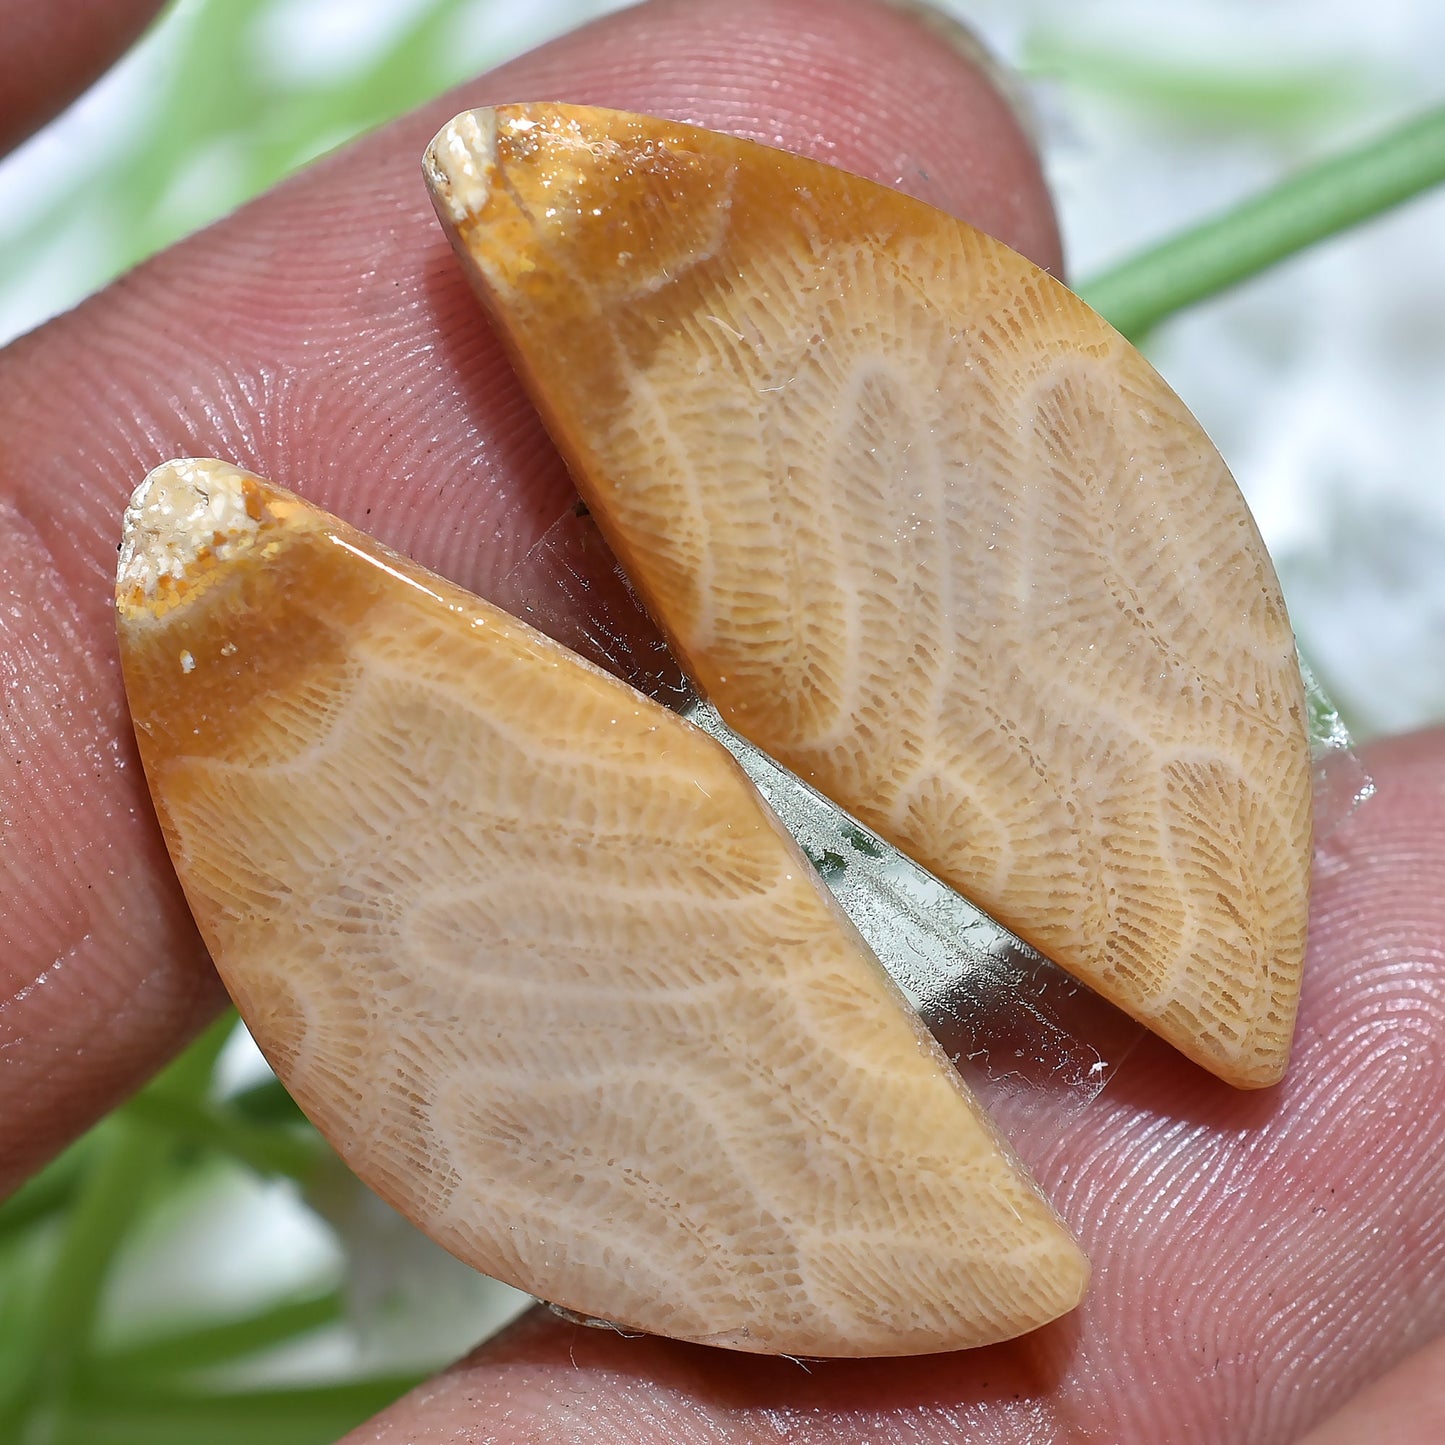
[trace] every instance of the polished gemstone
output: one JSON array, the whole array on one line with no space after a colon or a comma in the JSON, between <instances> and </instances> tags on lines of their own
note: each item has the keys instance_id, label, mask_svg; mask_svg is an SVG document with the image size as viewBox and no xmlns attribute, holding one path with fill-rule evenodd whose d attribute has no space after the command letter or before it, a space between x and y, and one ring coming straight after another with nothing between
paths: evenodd
<instances>
[{"instance_id":1,"label":"polished gemstone","mask_svg":"<svg viewBox=\"0 0 1445 1445\"><path fill-rule=\"evenodd\" d=\"M1232 477L1196 422L1145 359L1058 282L991 238L909 197L810 160L667 120L541 103L465 113L441 131L424 163L439 214L608 540L693 681L738 732L1198 1062L1240 1088L1275 1083L1287 1065L1302 972L1311 848L1310 768L1301 682L1288 618L1271 563Z\"/></svg>"},{"instance_id":2,"label":"polished gemstone","mask_svg":"<svg viewBox=\"0 0 1445 1445\"><path fill-rule=\"evenodd\" d=\"M732 756L711 737L528 627L296 498L218 461L177 461L151 474L128 509L117 591L122 662L140 750L171 856L214 961L254 1036L298 1102L363 1180L468 1264L573 1310L631 1328L753 1351L855 1356L947 1351L1014 1336L1073 1308L1088 1270L1073 1240Z\"/></svg>"}]
</instances>

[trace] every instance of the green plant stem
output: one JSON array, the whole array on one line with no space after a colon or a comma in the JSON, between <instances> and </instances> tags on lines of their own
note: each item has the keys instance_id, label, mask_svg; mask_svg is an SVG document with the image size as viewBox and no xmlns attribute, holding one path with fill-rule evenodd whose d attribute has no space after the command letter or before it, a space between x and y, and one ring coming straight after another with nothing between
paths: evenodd
<instances>
[{"instance_id":1,"label":"green plant stem","mask_svg":"<svg viewBox=\"0 0 1445 1445\"><path fill-rule=\"evenodd\" d=\"M345 1300L338 1289L311 1298L283 1301L217 1324L180 1329L107 1351L97 1357L86 1373L87 1391L165 1377L236 1362L342 1320Z\"/></svg>"},{"instance_id":2,"label":"green plant stem","mask_svg":"<svg viewBox=\"0 0 1445 1445\"><path fill-rule=\"evenodd\" d=\"M315 1445L316 1441L331 1440L383 1408L421 1380L416 1374L376 1377L339 1384L228 1393L152 1390L108 1392L105 1397L79 1403L63 1430L54 1437L54 1445L220 1445Z\"/></svg>"},{"instance_id":3,"label":"green plant stem","mask_svg":"<svg viewBox=\"0 0 1445 1445\"><path fill-rule=\"evenodd\" d=\"M69 1205L90 1164L97 1136L93 1133L79 1139L0 1204L0 1243L53 1217ZM227 1011L146 1089L146 1096L205 1093L215 1061L236 1024L235 1011ZM267 1096L265 1101L279 1118L282 1108ZM291 1117L298 1122L305 1118L292 1104Z\"/></svg>"},{"instance_id":4,"label":"green plant stem","mask_svg":"<svg viewBox=\"0 0 1445 1445\"><path fill-rule=\"evenodd\" d=\"M126 1113L193 1145L220 1150L263 1175L288 1177L302 1184L309 1183L328 1152L317 1135L283 1126L255 1125L235 1116L229 1109L195 1097L158 1091L139 1094L126 1107Z\"/></svg>"},{"instance_id":5,"label":"green plant stem","mask_svg":"<svg viewBox=\"0 0 1445 1445\"><path fill-rule=\"evenodd\" d=\"M250 1123L261 1124L289 1123L299 1125L308 1123L305 1116L276 1078L267 1078L225 1098L225 1106Z\"/></svg>"},{"instance_id":6,"label":"green plant stem","mask_svg":"<svg viewBox=\"0 0 1445 1445\"><path fill-rule=\"evenodd\" d=\"M1381 90L1380 79L1357 64L1298 65L1281 67L1246 59L1232 66L1111 45L1093 46L1066 31L1038 30L1027 40L1021 66L1025 75L1064 79L1070 88L1082 87L1166 119L1218 130L1272 131L1280 134L1300 131L1354 103L1366 102Z\"/></svg>"},{"instance_id":7,"label":"green plant stem","mask_svg":"<svg viewBox=\"0 0 1445 1445\"><path fill-rule=\"evenodd\" d=\"M172 1149L173 1140L124 1109L98 1126L47 1171L48 1180L13 1213L9 1222L18 1229L54 1223L49 1257L27 1290L31 1302L26 1331L14 1338L12 1355L0 1377L0 1439L42 1445L59 1437L65 1429L73 1388L92 1346L95 1320L111 1267ZM218 1054L235 1023L234 1016L218 1020L151 1085L146 1095L160 1102L193 1099L205 1093Z\"/></svg>"},{"instance_id":8,"label":"green plant stem","mask_svg":"<svg viewBox=\"0 0 1445 1445\"><path fill-rule=\"evenodd\" d=\"M36 1291L30 1328L19 1345L26 1358L14 1376L19 1386L19 1395L0 1403L0 1438L41 1444L58 1432L77 1367L90 1347L99 1299L113 1260L170 1148L165 1137L117 1116L100 1127L90 1166L77 1186L49 1269Z\"/></svg>"},{"instance_id":9,"label":"green plant stem","mask_svg":"<svg viewBox=\"0 0 1445 1445\"><path fill-rule=\"evenodd\" d=\"M0 1241L12 1237L51 1217L69 1203L79 1182L84 1176L92 1150L90 1135L71 1146L0 1204Z\"/></svg>"},{"instance_id":10,"label":"green plant stem","mask_svg":"<svg viewBox=\"0 0 1445 1445\"><path fill-rule=\"evenodd\" d=\"M1386 210L1445 180L1445 106L1440 106L1364 146L1315 165L1265 193L1148 250L1087 281L1079 289L1083 298L1128 337L1137 338L1171 314L1233 286L1312 244Z\"/></svg>"},{"instance_id":11,"label":"green plant stem","mask_svg":"<svg viewBox=\"0 0 1445 1445\"><path fill-rule=\"evenodd\" d=\"M126 1115L147 1125L167 1132L179 1141L199 1147L219 1150L263 1175L289 1177L305 1185L329 1151L293 1105L293 1114L303 1127L252 1122L226 1103L213 1102L208 1096L215 1061L235 1027L236 1015L230 1010L161 1076L123 1107Z\"/></svg>"}]
</instances>

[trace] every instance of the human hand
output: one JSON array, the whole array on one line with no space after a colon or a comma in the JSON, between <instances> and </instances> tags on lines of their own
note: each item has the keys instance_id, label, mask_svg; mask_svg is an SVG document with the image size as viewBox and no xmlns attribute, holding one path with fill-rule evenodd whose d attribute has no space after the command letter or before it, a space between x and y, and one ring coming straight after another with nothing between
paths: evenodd
<instances>
[{"instance_id":1,"label":"human hand","mask_svg":"<svg viewBox=\"0 0 1445 1445\"><path fill-rule=\"evenodd\" d=\"M571 487L458 274L417 177L420 151L440 123L465 105L544 95L672 115L793 147L914 191L1058 269L1057 237L1038 169L1008 111L974 66L906 16L861 3L694 0L635 11L549 46L331 159L0 356L0 546L6 559L0 647L9 679L0 730L18 766L4 774L6 973L0 1016L0 1179L11 1182L142 1080L213 1012L220 997L153 828L113 659L110 587L119 509L136 479L169 455L221 454L299 491L484 595L572 503ZM1095 1261L1092 1294L1075 1316L1019 1342L964 1356L812 1367L584 1331L538 1314L359 1433L356 1439L1290 1440L1445 1325L1445 1251L1440 1226L1445 1087L1445 905L1432 885L1445 858L1445 741L1435 735L1385 744L1367 759L1380 793L1330 844L1317 889L1311 958L1294 1069L1280 1090L1239 1097L1156 1045L1140 1048L1066 1138L1040 1120L1015 1140ZM1382 1410L1423 1406L1432 1359L1422 1354L1380 1397Z\"/></svg>"}]
</instances>

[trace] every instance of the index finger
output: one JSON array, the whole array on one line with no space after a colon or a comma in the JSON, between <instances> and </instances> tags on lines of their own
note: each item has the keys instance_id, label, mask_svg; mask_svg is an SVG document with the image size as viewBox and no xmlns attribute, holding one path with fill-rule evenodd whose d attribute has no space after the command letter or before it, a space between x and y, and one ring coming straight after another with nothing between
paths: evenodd
<instances>
[{"instance_id":1,"label":"index finger","mask_svg":"<svg viewBox=\"0 0 1445 1445\"><path fill-rule=\"evenodd\" d=\"M0 32L6 40L0 51L0 155L6 152L60 111L86 87L138 36L161 7L162 0L52 0L37 5L27 0L0 0Z\"/></svg>"},{"instance_id":2,"label":"index finger","mask_svg":"<svg viewBox=\"0 0 1445 1445\"><path fill-rule=\"evenodd\" d=\"M463 107L546 95L676 117L800 150L915 192L1057 268L1058 240L1037 162L1012 110L970 57L903 12L863 0L675 0L625 12L547 46L372 136L153 262L0 356L0 553L6 598L0 610L0 657L9 680L1 724L0 814L8 821L0 874L8 946L0 959L0 1191L92 1120L183 1043L218 1004L220 995L161 847L138 769L114 657L110 594L120 507L144 472L172 455L222 455L298 491L473 590L489 593L573 499L564 471L456 269L418 177L421 149L444 120Z\"/></svg>"}]
</instances>

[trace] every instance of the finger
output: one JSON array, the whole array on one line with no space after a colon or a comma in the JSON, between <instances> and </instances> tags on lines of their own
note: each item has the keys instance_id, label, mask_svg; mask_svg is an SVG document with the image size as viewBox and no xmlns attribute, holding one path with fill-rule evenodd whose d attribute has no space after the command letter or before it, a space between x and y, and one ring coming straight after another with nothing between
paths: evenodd
<instances>
[{"instance_id":1,"label":"finger","mask_svg":"<svg viewBox=\"0 0 1445 1445\"><path fill-rule=\"evenodd\" d=\"M94 81L130 46L160 9L162 0L0 0L0 33L5 37L0 49L0 154L4 154L58 113Z\"/></svg>"},{"instance_id":2,"label":"finger","mask_svg":"<svg viewBox=\"0 0 1445 1445\"><path fill-rule=\"evenodd\" d=\"M146 267L0 356L0 556L4 557L0 650L7 671L0 804L8 823L0 883L14 937L0 959L0 1181L39 1159L142 1077L214 1007L214 985L163 857L134 757L115 664L110 598L120 507L149 467L173 455L221 454L301 492L473 589L496 594L500 583L573 499L565 474L457 270L419 180L419 155L437 127L460 107L524 96L556 96L672 115L790 145L917 191L1057 263L1057 239L1037 165L1010 109L970 61L903 13L861 0L678 0L624 12L535 53L363 142Z\"/></svg>"},{"instance_id":3,"label":"finger","mask_svg":"<svg viewBox=\"0 0 1445 1445\"><path fill-rule=\"evenodd\" d=\"M1044 1442L1189 1440L1204 1445L1285 1445L1445 1327L1445 894L1445 731L1384 745L1367 755L1380 792L1340 833L1320 884L1297 1053L1285 1086L1266 1094L1238 1095L1158 1046L1129 1059L1107 1091L1066 1135L1039 1120L1013 1137L1080 1236L1096 1268L1086 1303L1069 1319L1005 1346L934 1359L798 1364L589 1330L536 1311L474 1357L395 1406L353 1437L357 1445L412 1441L743 1441Z\"/></svg>"},{"instance_id":4,"label":"finger","mask_svg":"<svg viewBox=\"0 0 1445 1445\"><path fill-rule=\"evenodd\" d=\"M1389 1442L1393 1445L1438 1445L1445 1437L1445 1337L1441 1337L1400 1364L1301 1441L1299 1445L1356 1445L1365 1441Z\"/></svg>"}]
</instances>

